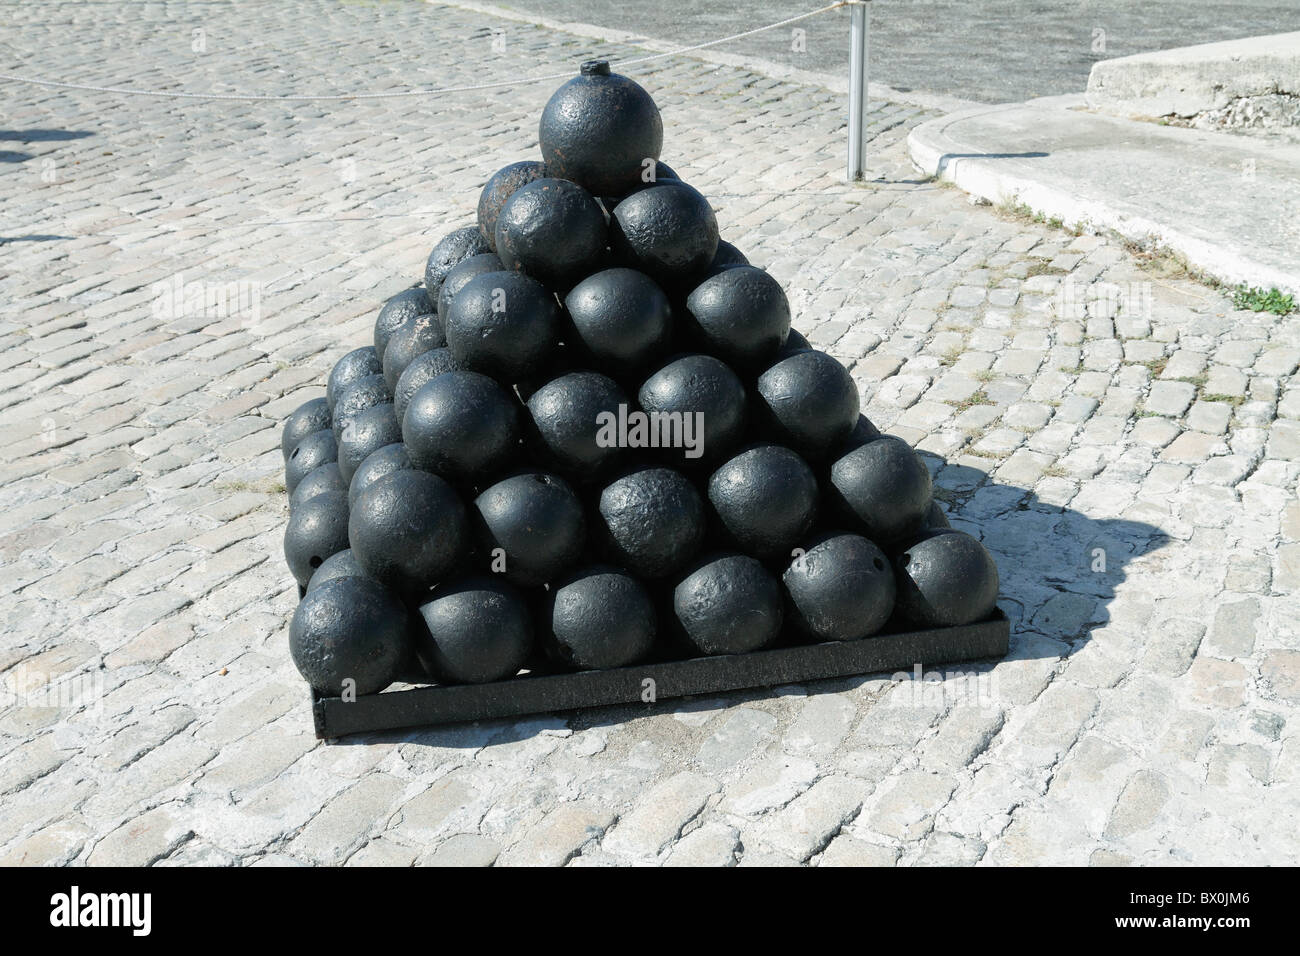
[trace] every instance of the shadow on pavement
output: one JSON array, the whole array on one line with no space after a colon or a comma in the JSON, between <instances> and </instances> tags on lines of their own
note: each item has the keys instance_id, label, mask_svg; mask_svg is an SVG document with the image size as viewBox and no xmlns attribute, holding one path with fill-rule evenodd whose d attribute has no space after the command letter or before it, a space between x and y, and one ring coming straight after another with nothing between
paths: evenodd
<instances>
[{"instance_id":1,"label":"shadow on pavement","mask_svg":"<svg viewBox=\"0 0 1300 956\"><path fill-rule=\"evenodd\" d=\"M63 240L74 238L70 236L48 234L31 234L19 236L0 236L0 246L7 244L21 242L39 242ZM0 152L0 161L2 161L3 154Z\"/></svg>"},{"instance_id":2,"label":"shadow on pavement","mask_svg":"<svg viewBox=\"0 0 1300 956\"><path fill-rule=\"evenodd\" d=\"M1033 152L1011 153L977 153L955 154L948 153L941 156L937 166L937 175L942 175L951 161L964 158L979 159L1020 159L1045 158L1049 156L1047 152L1037 151Z\"/></svg>"},{"instance_id":3,"label":"shadow on pavement","mask_svg":"<svg viewBox=\"0 0 1300 956\"><path fill-rule=\"evenodd\" d=\"M1171 540L1159 527L1129 520L1092 518L1077 511L1043 502L1031 489L993 482L985 471L964 465L945 464L933 455L921 454L937 474L935 490L953 528L977 536L997 559L1001 584L998 604L1011 621L1010 651L1004 659L966 662L917 661L923 672L997 679L996 669L1001 662L1067 658L1086 644L1094 630L1109 622L1109 608L1131 562L1164 546ZM666 699L654 704L611 705L582 711L547 713L467 724L342 737L339 743L412 743L458 750L517 742L550 732L614 725L667 713L702 715L721 708L792 694L841 693L880 678L880 674L822 680L783 687L761 688L690 698Z\"/></svg>"},{"instance_id":4,"label":"shadow on pavement","mask_svg":"<svg viewBox=\"0 0 1300 956\"><path fill-rule=\"evenodd\" d=\"M27 130L0 130L0 141L11 141L25 144L41 142L54 142L81 139L94 135L92 131L78 130L36 129ZM0 163L21 163L33 158L33 154L27 152L8 150L0 150Z\"/></svg>"}]
</instances>

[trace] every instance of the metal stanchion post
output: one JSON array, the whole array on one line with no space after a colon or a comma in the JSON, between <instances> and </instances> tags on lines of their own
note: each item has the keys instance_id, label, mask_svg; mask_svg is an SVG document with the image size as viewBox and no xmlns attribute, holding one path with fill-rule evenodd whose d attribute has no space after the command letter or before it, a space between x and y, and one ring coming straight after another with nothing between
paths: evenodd
<instances>
[{"instance_id":1,"label":"metal stanchion post","mask_svg":"<svg viewBox=\"0 0 1300 956\"><path fill-rule=\"evenodd\" d=\"M868 109L868 83L867 79L868 57L868 2L857 2L851 6L851 28L849 106L848 180L852 182L862 180L865 175L866 116Z\"/></svg>"}]
</instances>

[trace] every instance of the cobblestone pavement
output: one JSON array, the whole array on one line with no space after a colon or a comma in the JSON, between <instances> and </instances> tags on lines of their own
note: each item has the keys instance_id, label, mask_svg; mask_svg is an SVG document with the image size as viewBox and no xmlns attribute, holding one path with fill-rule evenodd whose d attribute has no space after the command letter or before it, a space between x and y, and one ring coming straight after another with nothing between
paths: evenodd
<instances>
[{"instance_id":1,"label":"cobblestone pavement","mask_svg":"<svg viewBox=\"0 0 1300 956\"><path fill-rule=\"evenodd\" d=\"M6 506L0 516L0 669L11 698L0 714L0 852L3 863L172 864L406 863L597 864L1297 863L1300 780L1300 400L1298 323L1235 310L1221 293L1146 269L1118 243L1009 217L914 175L901 142L914 111L879 103L871 153L878 179L856 189L842 185L842 104L825 91L681 58L638 73L665 112L666 159L714 200L724 234L786 283L801 331L851 365L873 420L924 450L955 525L977 532L998 558L1014 644L1007 660L925 682L877 676L706 699L368 737L328 746L314 741L304 687L287 656L286 623L296 599L282 559L281 419L320 388L337 357L367 340L379 303L418 277L435 238L471 217L480 183L502 163L535 154L536 118L552 84L441 98L298 104L183 102L5 86L0 265L0 481ZM554 70L590 54L589 40L431 5L5 5L14 69L63 79L290 93L463 82ZM229 292L227 315L193 293Z\"/></svg>"},{"instance_id":2,"label":"cobblestone pavement","mask_svg":"<svg viewBox=\"0 0 1300 956\"><path fill-rule=\"evenodd\" d=\"M1295 4L1289 0L1203 0L1195 4L1125 0L872 0L870 11L870 79L903 90L918 90L985 102L1019 101L1038 96L1083 92L1094 61L1182 46L1295 30L1300 21ZM658 0L654 3L628 3L623 0L490 0L498 6L554 21L587 23L631 32L685 46L765 25L825 5L829 0L730 0L726 3L703 4L689 0ZM846 79L848 71L848 12L839 10L740 40L718 49Z\"/></svg>"}]
</instances>

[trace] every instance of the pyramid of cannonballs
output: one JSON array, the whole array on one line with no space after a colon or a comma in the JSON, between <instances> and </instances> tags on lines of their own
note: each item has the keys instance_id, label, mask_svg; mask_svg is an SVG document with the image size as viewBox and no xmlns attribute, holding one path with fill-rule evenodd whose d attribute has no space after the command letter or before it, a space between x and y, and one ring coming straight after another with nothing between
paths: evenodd
<instances>
[{"instance_id":1,"label":"pyramid of cannonballs","mask_svg":"<svg viewBox=\"0 0 1300 956\"><path fill-rule=\"evenodd\" d=\"M723 240L708 200L659 160L663 135L659 111L644 88L593 60L551 97L539 122L542 161L515 162L492 175L480 193L477 224L453 231L433 247L422 284L392 297L377 316L373 344L346 353L329 374L326 394L291 414L282 434L291 507L284 552L303 595L289 631L293 660L316 692L375 693L418 668L429 682L488 682L542 669L590 669L701 655L740 654L782 643L859 640L875 634L972 623L992 614L998 589L997 567L976 538L951 530L932 500L930 471L905 441L879 433L860 412L859 392L845 367L792 330L789 303L778 282Z\"/></svg>"}]
</instances>

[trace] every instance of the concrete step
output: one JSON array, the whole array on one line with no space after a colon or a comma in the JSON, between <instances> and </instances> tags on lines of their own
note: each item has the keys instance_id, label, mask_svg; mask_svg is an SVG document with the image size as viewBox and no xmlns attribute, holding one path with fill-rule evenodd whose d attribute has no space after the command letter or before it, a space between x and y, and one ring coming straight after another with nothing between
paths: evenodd
<instances>
[{"instance_id":1,"label":"concrete step","mask_svg":"<svg viewBox=\"0 0 1300 956\"><path fill-rule=\"evenodd\" d=\"M1300 31L1178 48L1099 61L1091 69L1086 95L1088 107L1123 117L1175 117L1196 122L1213 122L1221 126L1267 129L1271 127L1300 127Z\"/></svg>"},{"instance_id":2,"label":"concrete step","mask_svg":"<svg viewBox=\"0 0 1300 956\"><path fill-rule=\"evenodd\" d=\"M996 203L1022 203L1049 218L1059 218L1067 226L1097 232L1112 231L1145 245L1163 247L1184 257L1190 265L1225 283L1274 287L1300 296L1300 146L1264 139L1121 119L1088 111L1082 94L964 110L915 127L908 142L912 162L923 172L952 182L971 194Z\"/></svg>"}]
</instances>

